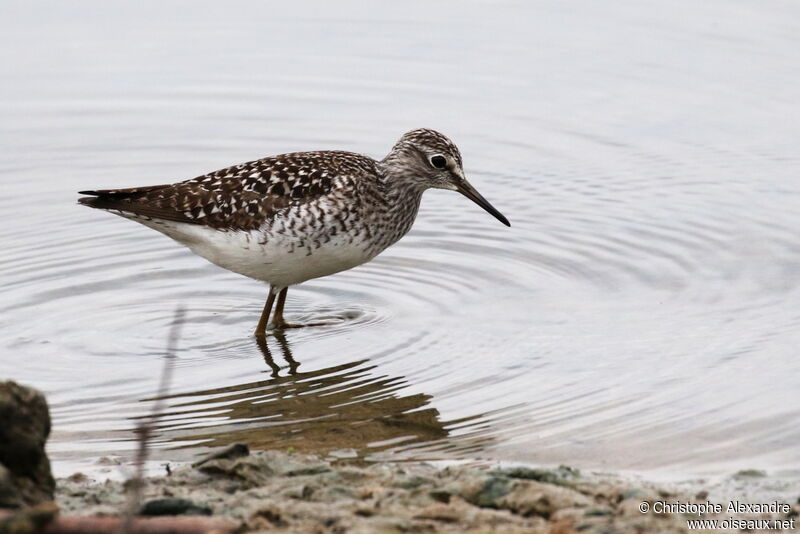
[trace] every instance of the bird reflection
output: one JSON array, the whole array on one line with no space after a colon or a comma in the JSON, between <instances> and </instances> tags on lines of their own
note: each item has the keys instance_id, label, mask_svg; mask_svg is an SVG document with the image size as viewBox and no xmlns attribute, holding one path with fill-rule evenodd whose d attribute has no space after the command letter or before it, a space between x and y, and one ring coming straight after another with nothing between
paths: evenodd
<instances>
[{"instance_id":1,"label":"bird reflection","mask_svg":"<svg viewBox=\"0 0 800 534\"><path fill-rule=\"evenodd\" d=\"M171 413L165 415L160 426L164 437L174 442L190 442L194 445L222 446L241 441L256 449L292 449L305 452L322 453L337 449L349 449L377 451L400 445L404 446L424 442L440 442L448 436L447 426L459 425L481 416L443 423L438 410L430 406L432 396L421 393L402 395L407 383L404 377L391 377L377 373L378 366L365 359L300 373L288 341L282 332L275 332L273 336L257 339L256 345L268 367L272 378L230 386L205 389L191 393L170 396ZM279 365L281 357L286 365Z\"/></svg>"},{"instance_id":2,"label":"bird reflection","mask_svg":"<svg viewBox=\"0 0 800 534\"><path fill-rule=\"evenodd\" d=\"M278 342L284 359L289 364L289 375L295 375L297 368L300 364L294 360L290 347L283 331L277 330L272 333ZM280 367L275 362L272 356L267 340L267 336L255 336L256 343L263 356L265 362L271 370L272 377L275 378L279 377Z\"/></svg>"}]
</instances>

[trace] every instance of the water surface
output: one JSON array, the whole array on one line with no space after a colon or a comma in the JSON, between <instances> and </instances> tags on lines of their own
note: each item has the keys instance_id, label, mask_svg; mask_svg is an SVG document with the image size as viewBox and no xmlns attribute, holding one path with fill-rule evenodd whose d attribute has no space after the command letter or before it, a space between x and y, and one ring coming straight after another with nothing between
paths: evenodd
<instances>
[{"instance_id":1,"label":"water surface","mask_svg":"<svg viewBox=\"0 0 800 534\"><path fill-rule=\"evenodd\" d=\"M160 459L188 459L212 446L243 440L258 446L353 453L368 458L469 458L569 464L578 467L690 473L722 473L746 467L798 473L800 340L800 131L796 50L800 10L791 3L705 2L536 2L447 2L364 7L358 3L286 5L170 1L137 6L101 2L57 3L4 2L0 10L0 148L0 247L0 375L43 389L50 400L55 427L49 447L57 472L88 466L104 454L127 457L134 446L131 429L152 406L174 309L188 308L170 395L158 442ZM326 318L331 326L289 331L260 344L250 336L266 296L266 286L215 267L164 237L135 223L75 205L76 190L173 182L257 157L296 150L338 148L382 157L403 132L422 125L440 129L459 143L471 182L513 222L509 230L461 196L442 190L427 193L412 233L368 265L291 289L287 310L290 321Z\"/></svg>"}]
</instances>

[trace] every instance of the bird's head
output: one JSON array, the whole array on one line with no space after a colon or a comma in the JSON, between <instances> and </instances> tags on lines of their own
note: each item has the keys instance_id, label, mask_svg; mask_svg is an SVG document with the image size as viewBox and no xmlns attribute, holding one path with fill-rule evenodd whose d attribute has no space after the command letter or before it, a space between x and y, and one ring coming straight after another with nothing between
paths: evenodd
<instances>
[{"instance_id":1,"label":"bird's head","mask_svg":"<svg viewBox=\"0 0 800 534\"><path fill-rule=\"evenodd\" d=\"M461 154L455 144L442 134L434 130L422 128L405 133L382 162L389 174L411 182L421 189L435 188L458 191L491 214L506 226L510 226L509 221L497 210L466 180L462 166Z\"/></svg>"}]
</instances>

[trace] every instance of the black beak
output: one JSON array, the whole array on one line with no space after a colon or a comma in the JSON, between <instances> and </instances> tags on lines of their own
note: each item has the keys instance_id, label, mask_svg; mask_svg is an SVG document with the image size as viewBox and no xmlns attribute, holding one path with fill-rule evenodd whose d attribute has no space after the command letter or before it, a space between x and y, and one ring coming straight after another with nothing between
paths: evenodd
<instances>
[{"instance_id":1,"label":"black beak","mask_svg":"<svg viewBox=\"0 0 800 534\"><path fill-rule=\"evenodd\" d=\"M459 182L456 190L477 204L505 225L509 227L511 226L509 221L496 209L470 184L465 179Z\"/></svg>"}]
</instances>

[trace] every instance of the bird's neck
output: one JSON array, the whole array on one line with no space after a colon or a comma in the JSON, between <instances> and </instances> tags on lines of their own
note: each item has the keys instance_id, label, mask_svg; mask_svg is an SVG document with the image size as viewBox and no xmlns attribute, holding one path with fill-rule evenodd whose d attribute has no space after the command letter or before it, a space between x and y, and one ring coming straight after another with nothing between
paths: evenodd
<instances>
[{"instance_id":1,"label":"bird's neck","mask_svg":"<svg viewBox=\"0 0 800 534\"><path fill-rule=\"evenodd\" d=\"M417 179L407 171L399 170L390 166L385 166L381 175L381 185L385 202L385 208L389 214L400 215L407 213L411 213L412 217L412 223L419 206L422 194L427 187L422 186L420 180Z\"/></svg>"},{"instance_id":2,"label":"bird's neck","mask_svg":"<svg viewBox=\"0 0 800 534\"><path fill-rule=\"evenodd\" d=\"M372 205L381 205L380 209L373 213L376 217L371 226L376 231L374 237L374 246L376 251L382 250L398 240L409 231L416 217L424 188L420 187L417 181L387 169L381 169L377 193L381 198Z\"/></svg>"}]
</instances>

